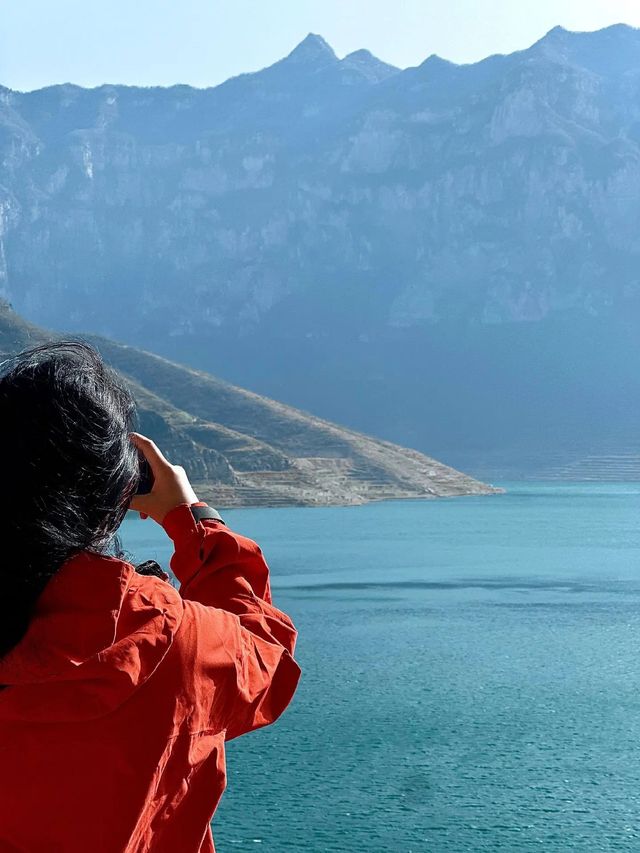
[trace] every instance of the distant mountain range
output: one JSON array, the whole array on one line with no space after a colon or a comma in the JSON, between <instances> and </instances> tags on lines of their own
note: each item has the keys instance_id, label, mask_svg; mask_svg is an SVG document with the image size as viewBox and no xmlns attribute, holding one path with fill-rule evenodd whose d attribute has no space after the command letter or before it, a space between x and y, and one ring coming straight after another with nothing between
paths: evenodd
<instances>
[{"instance_id":1,"label":"distant mountain range","mask_svg":"<svg viewBox=\"0 0 640 853\"><path fill-rule=\"evenodd\" d=\"M210 89L56 86L30 93L0 90L0 282L4 295L27 318L57 329L90 330L176 358L327 417L405 444L502 471L507 459L546 458L551 451L605 454L621 448L634 454L640 406L640 31L621 25L593 33L572 33L557 27L527 50L460 67L433 55L417 68L397 70L363 50L340 59L320 36L310 35L281 62Z\"/></svg>"},{"instance_id":2,"label":"distant mountain range","mask_svg":"<svg viewBox=\"0 0 640 853\"><path fill-rule=\"evenodd\" d=\"M420 453L363 435L320 419L141 350L94 336L89 339L128 382L137 400L141 431L155 439L172 461L185 467L200 497L221 506L358 504L373 500L491 494L496 491ZM21 350L52 339L52 334L23 320L0 301L0 354L3 359Z\"/></svg>"}]
</instances>

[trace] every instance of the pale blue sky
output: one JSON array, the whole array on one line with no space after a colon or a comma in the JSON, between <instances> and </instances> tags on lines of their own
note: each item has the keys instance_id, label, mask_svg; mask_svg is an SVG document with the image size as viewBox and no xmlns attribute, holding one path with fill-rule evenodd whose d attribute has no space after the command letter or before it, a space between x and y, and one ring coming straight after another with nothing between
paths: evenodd
<instances>
[{"instance_id":1,"label":"pale blue sky","mask_svg":"<svg viewBox=\"0 0 640 853\"><path fill-rule=\"evenodd\" d=\"M507 52L526 47L558 23L568 29L593 30L619 21L640 27L640 0L92 0L0 0L0 84L24 90L66 81L92 86L107 82L149 85L181 82L201 86L214 85L235 74L263 67L287 54L310 30L324 36L340 56L364 46L383 59L403 67L418 64L432 52L457 62L472 62L492 53Z\"/></svg>"}]
</instances>

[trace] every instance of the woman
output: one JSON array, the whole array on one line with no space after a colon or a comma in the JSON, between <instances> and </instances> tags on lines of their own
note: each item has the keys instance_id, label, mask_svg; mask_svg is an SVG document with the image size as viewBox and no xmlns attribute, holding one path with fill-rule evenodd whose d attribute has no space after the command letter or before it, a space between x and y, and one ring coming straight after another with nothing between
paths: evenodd
<instances>
[{"instance_id":1,"label":"woman","mask_svg":"<svg viewBox=\"0 0 640 853\"><path fill-rule=\"evenodd\" d=\"M150 439L130 432L135 412L131 396L88 344L64 342L36 348L8 361L0 381L0 434L4 457L4 485L0 499L0 531L4 548L0 571L3 607L0 629L0 850L34 853L185 853L214 850L209 823L225 786L224 741L273 722L291 701L300 672L292 656L297 635L291 620L271 604L268 569L258 545L228 529L217 513L198 500L183 469L170 464ZM130 563L108 554L128 507L162 525L175 547L170 566L181 584L179 592L162 578L138 573ZM143 454L155 479L150 493L136 496Z\"/></svg>"}]
</instances>

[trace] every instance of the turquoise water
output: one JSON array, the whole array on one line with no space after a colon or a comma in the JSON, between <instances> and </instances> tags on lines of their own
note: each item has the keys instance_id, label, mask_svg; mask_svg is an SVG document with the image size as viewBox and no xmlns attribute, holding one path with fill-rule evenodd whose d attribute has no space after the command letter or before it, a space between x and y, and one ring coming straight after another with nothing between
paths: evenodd
<instances>
[{"instance_id":1,"label":"turquoise water","mask_svg":"<svg viewBox=\"0 0 640 853\"><path fill-rule=\"evenodd\" d=\"M212 826L219 853L238 850L427 853L474 851L640 851L640 485L593 484L514 485L506 496L430 502L394 502L349 508L236 510L224 513L231 526L260 542L272 567L274 600L292 615L300 631L298 655L304 674L293 704L276 725L228 744L228 787ZM151 522L126 521L123 543L139 559L154 558L166 565L170 553L161 530Z\"/></svg>"}]
</instances>

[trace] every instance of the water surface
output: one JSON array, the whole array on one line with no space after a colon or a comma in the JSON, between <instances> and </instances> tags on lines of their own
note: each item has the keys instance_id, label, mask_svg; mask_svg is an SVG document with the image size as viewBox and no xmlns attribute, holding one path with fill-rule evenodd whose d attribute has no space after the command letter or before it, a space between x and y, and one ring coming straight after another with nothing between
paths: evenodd
<instances>
[{"instance_id":1,"label":"water surface","mask_svg":"<svg viewBox=\"0 0 640 853\"><path fill-rule=\"evenodd\" d=\"M290 612L300 631L298 653L304 676L294 702L277 724L228 744L228 787L212 826L219 853L238 850L427 853L474 851L640 851L640 484L514 484L505 496L426 502L391 502L351 508L237 510L224 512L230 526L260 542L272 568L274 602ZM124 544L139 560L153 558L166 565L171 552L160 527L136 520L124 522Z\"/></svg>"}]
</instances>

